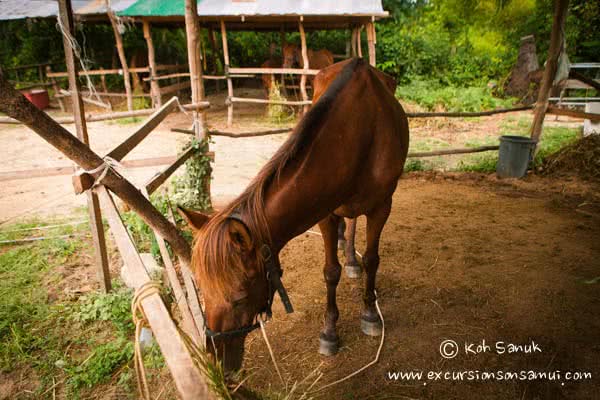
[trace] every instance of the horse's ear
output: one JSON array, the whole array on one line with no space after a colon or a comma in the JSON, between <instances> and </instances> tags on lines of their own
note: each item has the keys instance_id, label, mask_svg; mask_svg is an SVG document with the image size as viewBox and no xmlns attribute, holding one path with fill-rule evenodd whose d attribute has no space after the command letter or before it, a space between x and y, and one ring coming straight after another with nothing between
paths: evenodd
<instances>
[{"instance_id":1,"label":"horse's ear","mask_svg":"<svg viewBox=\"0 0 600 400\"><path fill-rule=\"evenodd\" d=\"M208 215L198 212L190 210L187 210L180 206L178 206L177 209L178 212L193 230L196 231L202 228L203 225L208 221L210 217Z\"/></svg>"},{"instance_id":2,"label":"horse's ear","mask_svg":"<svg viewBox=\"0 0 600 400\"><path fill-rule=\"evenodd\" d=\"M250 233L247 228L244 224L236 220L230 220L229 225L229 235L231 240L238 245L241 249L246 251L250 250L253 246L253 241L251 237Z\"/></svg>"}]
</instances>

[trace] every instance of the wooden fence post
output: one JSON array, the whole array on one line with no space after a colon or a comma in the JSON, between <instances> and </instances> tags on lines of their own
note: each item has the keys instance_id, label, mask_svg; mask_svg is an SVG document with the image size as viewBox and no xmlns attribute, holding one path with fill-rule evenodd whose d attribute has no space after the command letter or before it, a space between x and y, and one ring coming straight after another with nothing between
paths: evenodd
<instances>
[{"instance_id":1,"label":"wooden fence post","mask_svg":"<svg viewBox=\"0 0 600 400\"><path fill-rule=\"evenodd\" d=\"M309 69L309 62L307 48L306 38L305 31L303 25L303 18L301 17L299 24L299 29L301 41L301 46L303 65L304 73ZM306 73L301 74L300 87L301 94L303 101L308 101L308 97L306 89L306 83L307 77ZM303 111L305 114L308 110L309 106L304 104Z\"/></svg>"},{"instance_id":2,"label":"wooden fence post","mask_svg":"<svg viewBox=\"0 0 600 400\"><path fill-rule=\"evenodd\" d=\"M133 111L133 100L131 83L131 79L128 65L124 49L121 32L119 30L117 18L114 12L110 7L109 0L104 0L107 8L107 14L109 18L114 32L115 40L123 74L124 84L127 97L127 106L129 111Z\"/></svg>"},{"instance_id":3,"label":"wooden fence post","mask_svg":"<svg viewBox=\"0 0 600 400\"><path fill-rule=\"evenodd\" d=\"M107 292L111 290L111 283L107 252L102 217L97 196L94 192L87 191L87 205L95 252L97 277L102 288ZM69 85L71 96L77 136L82 142L89 146L89 140L86 123L83 104L80 92L80 85L78 80L77 63L76 57L71 46L70 40L63 33L63 41L66 65L69 76ZM59 0L59 7L61 24L69 35L73 35L73 22L72 15L71 0Z\"/></svg>"},{"instance_id":4,"label":"wooden fence post","mask_svg":"<svg viewBox=\"0 0 600 400\"><path fill-rule=\"evenodd\" d=\"M545 116L548 105L549 96L557 70L559 57L563 48L563 32L568 8L569 0L554 0L554 16L547 61L545 67L543 77L534 111L534 117L530 133L533 140L538 141L541 135Z\"/></svg>"},{"instance_id":5,"label":"wooden fence post","mask_svg":"<svg viewBox=\"0 0 600 400\"><path fill-rule=\"evenodd\" d=\"M366 24L367 39L368 41L369 61L370 65L376 66L376 50L375 46L376 42L376 35L375 26L373 21Z\"/></svg>"},{"instance_id":6,"label":"wooden fence post","mask_svg":"<svg viewBox=\"0 0 600 400\"><path fill-rule=\"evenodd\" d=\"M226 28L224 20L220 20L221 29L222 43L223 49L224 65L224 69L225 75L227 79L228 95L227 102L228 110L227 127L231 127L233 122L233 103L230 101L233 96L233 85L229 70L230 66L230 62L228 48L227 35Z\"/></svg>"},{"instance_id":7,"label":"wooden fence post","mask_svg":"<svg viewBox=\"0 0 600 400\"><path fill-rule=\"evenodd\" d=\"M143 22L143 33L147 44L148 54L148 63L150 78L150 82L153 105L154 108L160 108L162 105L162 99L160 93L160 88L158 83L155 79L157 75L156 74L156 70L155 51L152 37L151 32L151 27L150 22L144 19Z\"/></svg>"},{"instance_id":8,"label":"wooden fence post","mask_svg":"<svg viewBox=\"0 0 600 400\"><path fill-rule=\"evenodd\" d=\"M203 72L200 58L199 43L199 34L197 6L196 0L185 0L185 19L187 43L188 61L189 65L191 89L192 99L192 103L202 101L204 97ZM193 112L194 122L194 128L197 140L203 140L206 134L205 129L204 112Z\"/></svg>"}]
</instances>

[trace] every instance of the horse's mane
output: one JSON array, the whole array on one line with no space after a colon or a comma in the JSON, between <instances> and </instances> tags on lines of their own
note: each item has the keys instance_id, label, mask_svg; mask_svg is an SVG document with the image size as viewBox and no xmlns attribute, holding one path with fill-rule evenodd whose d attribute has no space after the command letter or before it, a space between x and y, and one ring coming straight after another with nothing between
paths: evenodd
<instances>
[{"instance_id":1,"label":"horse's mane","mask_svg":"<svg viewBox=\"0 0 600 400\"><path fill-rule=\"evenodd\" d=\"M333 106L338 95L350 80L358 66L365 65L363 59L355 58L346 65L325 92L300 121L288 138L252 181L242 194L226 207L212 217L196 236L194 247L192 264L198 281L201 285L205 296L225 301L234 288L238 288L246 279L246 268L235 245L229 238L229 227L233 220L227 217L234 212L239 213L248 229L254 245L271 244L271 239L265 211L264 195L269 184L278 179L285 167L313 142L326 116ZM259 268L262 268L262 260L259 256Z\"/></svg>"}]
</instances>

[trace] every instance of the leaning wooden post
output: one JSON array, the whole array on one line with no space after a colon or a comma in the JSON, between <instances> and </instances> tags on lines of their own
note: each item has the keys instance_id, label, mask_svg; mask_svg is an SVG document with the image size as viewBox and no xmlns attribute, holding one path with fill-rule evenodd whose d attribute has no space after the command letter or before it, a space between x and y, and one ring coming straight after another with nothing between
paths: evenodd
<instances>
[{"instance_id":1,"label":"leaning wooden post","mask_svg":"<svg viewBox=\"0 0 600 400\"><path fill-rule=\"evenodd\" d=\"M541 135L542 131L545 114L548 107L548 101L550 93L557 70L559 57L563 48L563 32L568 8L569 0L555 0L554 5L554 16L547 61L545 67L543 77L534 111L534 116L532 126L530 131L531 137L534 141L538 141Z\"/></svg>"},{"instance_id":2,"label":"leaning wooden post","mask_svg":"<svg viewBox=\"0 0 600 400\"><path fill-rule=\"evenodd\" d=\"M123 74L124 84L126 93L128 110L131 111L133 110L133 100L131 84L131 79L123 45L122 36L118 25L117 18L114 12L110 7L109 0L104 0L107 8L107 14L109 18L114 32L115 40Z\"/></svg>"},{"instance_id":3,"label":"leaning wooden post","mask_svg":"<svg viewBox=\"0 0 600 400\"><path fill-rule=\"evenodd\" d=\"M111 282L104 230L101 212L97 195L91 191L87 191L87 205L90 224L95 251L95 257L97 277L102 288L108 293L111 289ZM80 92L80 86L78 78L77 61L69 39L63 32L63 41L65 57L65 61L68 73L69 87L72 100L73 111L77 136L85 145L89 146L89 141L83 103ZM59 16L62 26L68 35L73 36L73 21L71 4L71 0L59 0Z\"/></svg>"},{"instance_id":4,"label":"leaning wooden post","mask_svg":"<svg viewBox=\"0 0 600 400\"><path fill-rule=\"evenodd\" d=\"M361 33L363 26L359 26L358 28L357 26L356 36L357 56L358 57L360 58L364 57L362 56Z\"/></svg>"},{"instance_id":5,"label":"leaning wooden post","mask_svg":"<svg viewBox=\"0 0 600 400\"><path fill-rule=\"evenodd\" d=\"M231 100L233 97L233 86L231 77L229 72L230 64L228 49L227 35L226 28L224 20L220 21L221 28L222 44L223 48L224 66L224 71L227 81L228 93L228 97L226 102L228 109L227 127L231 127L233 122L233 103Z\"/></svg>"},{"instance_id":6,"label":"leaning wooden post","mask_svg":"<svg viewBox=\"0 0 600 400\"><path fill-rule=\"evenodd\" d=\"M301 46L303 66L304 72L301 76L300 89L303 101L308 101L308 97L306 89L306 84L307 76L306 72L309 68L309 64L308 53L307 48L306 37L303 25L303 18L301 17L299 24L299 29L301 41ZM308 105L304 105L303 110L305 114L308 110Z\"/></svg>"},{"instance_id":7,"label":"leaning wooden post","mask_svg":"<svg viewBox=\"0 0 600 400\"><path fill-rule=\"evenodd\" d=\"M366 26L367 38L368 42L369 60L370 65L375 66L376 64L376 47L375 49L376 41L376 35L375 26L373 20L367 23Z\"/></svg>"},{"instance_id":8,"label":"leaning wooden post","mask_svg":"<svg viewBox=\"0 0 600 400\"><path fill-rule=\"evenodd\" d=\"M145 19L143 21L143 31L144 37L146 41L148 50L148 63L150 76L151 94L152 94L153 106L155 108L160 108L162 105L162 101L160 93L160 89L157 79L156 70L155 51L152 38L151 31L151 27L150 22Z\"/></svg>"}]
</instances>

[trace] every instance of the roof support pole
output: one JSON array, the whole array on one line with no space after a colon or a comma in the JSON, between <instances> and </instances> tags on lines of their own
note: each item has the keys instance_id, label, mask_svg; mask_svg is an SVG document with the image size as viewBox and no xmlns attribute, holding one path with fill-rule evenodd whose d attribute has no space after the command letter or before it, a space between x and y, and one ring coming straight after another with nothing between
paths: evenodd
<instances>
[{"instance_id":1,"label":"roof support pole","mask_svg":"<svg viewBox=\"0 0 600 400\"><path fill-rule=\"evenodd\" d=\"M375 66L376 64L376 47L375 49L376 41L376 35L375 26L373 20L365 25L367 34L368 47L369 55L369 61L370 65Z\"/></svg>"},{"instance_id":2,"label":"roof support pole","mask_svg":"<svg viewBox=\"0 0 600 400\"><path fill-rule=\"evenodd\" d=\"M233 97L233 85L229 70L230 66L230 62L229 58L227 36L226 28L224 20L220 21L221 28L222 44L223 48L224 66L224 70L226 78L227 78L228 96L226 103L228 108L227 127L231 127L233 122L233 103L231 100Z\"/></svg>"},{"instance_id":3,"label":"roof support pole","mask_svg":"<svg viewBox=\"0 0 600 400\"><path fill-rule=\"evenodd\" d=\"M283 24L280 29L280 41L281 47L282 61L283 63L283 59L284 49L286 45L286 36L285 27ZM281 87L283 95L283 96L287 98L287 91L285 79L285 74L282 73L280 77L281 81ZM279 65L276 67L280 67Z\"/></svg>"},{"instance_id":4,"label":"roof support pole","mask_svg":"<svg viewBox=\"0 0 600 400\"><path fill-rule=\"evenodd\" d=\"M309 68L309 62L305 31L303 26L302 17L299 23L299 29L301 41L301 45L302 59L304 72L301 76L300 85L301 96L303 101L308 101L308 97L306 88L306 84L307 76L306 72ZM308 105L304 105L303 110L305 114L308 110Z\"/></svg>"},{"instance_id":5,"label":"roof support pole","mask_svg":"<svg viewBox=\"0 0 600 400\"><path fill-rule=\"evenodd\" d=\"M109 0L104 0L107 8L107 14L110 20L113 30L115 38L116 45L123 73L124 84L127 97L127 103L128 111L133 111L133 100L131 82L131 78L124 49L122 37L117 20L117 18L114 12L110 7Z\"/></svg>"},{"instance_id":6,"label":"roof support pole","mask_svg":"<svg viewBox=\"0 0 600 400\"><path fill-rule=\"evenodd\" d=\"M357 55L357 57L361 58L363 57L362 53L361 36L361 32L363 28L363 26L360 26L356 28L357 32L356 35Z\"/></svg>"},{"instance_id":7,"label":"roof support pole","mask_svg":"<svg viewBox=\"0 0 600 400\"><path fill-rule=\"evenodd\" d=\"M162 105L162 101L160 93L160 89L159 84L157 80L155 80L157 76L156 71L155 50L151 33L151 26L149 20L143 19L143 32L146 42L148 50L148 62L150 77L151 92L153 104L153 108L160 108Z\"/></svg>"},{"instance_id":8,"label":"roof support pole","mask_svg":"<svg viewBox=\"0 0 600 400\"><path fill-rule=\"evenodd\" d=\"M203 73L200 57L199 38L199 33L197 4L196 0L185 0L185 18L188 56L192 97L192 103L196 103L204 100L204 88L202 75ZM204 139L206 135L205 122L205 116L203 111L193 111L195 137L200 141Z\"/></svg>"},{"instance_id":9,"label":"roof support pole","mask_svg":"<svg viewBox=\"0 0 600 400\"><path fill-rule=\"evenodd\" d=\"M68 77L77 136L85 145L89 147L89 141L83 103L80 91L80 86L78 78L77 65L78 61L71 46L71 42L65 34L73 37L73 17L72 13L71 0L59 0L59 16L61 24L65 31L63 34L63 41L65 57L65 61L68 73ZM87 191L87 206L95 253L96 274L101 287L106 292L111 291L111 283L106 245L104 228L102 221L102 217L97 194L92 191Z\"/></svg>"},{"instance_id":10,"label":"roof support pole","mask_svg":"<svg viewBox=\"0 0 600 400\"><path fill-rule=\"evenodd\" d=\"M563 49L564 29L568 8L569 0L554 0L554 17L550 40L550 46L537 101L534 110L534 116L532 126L530 131L532 140L538 141L541 135L542 131L545 114L548 107L548 101L550 93L557 70L559 57Z\"/></svg>"}]
</instances>

